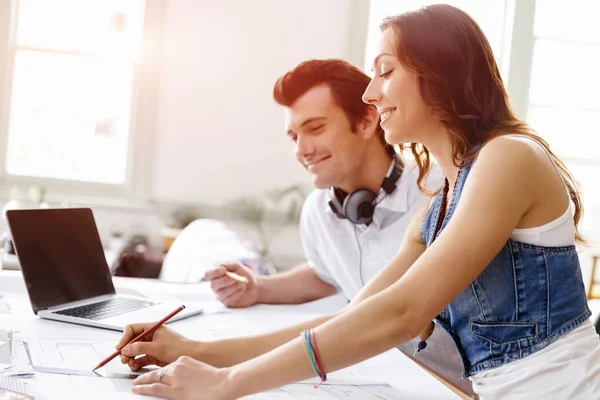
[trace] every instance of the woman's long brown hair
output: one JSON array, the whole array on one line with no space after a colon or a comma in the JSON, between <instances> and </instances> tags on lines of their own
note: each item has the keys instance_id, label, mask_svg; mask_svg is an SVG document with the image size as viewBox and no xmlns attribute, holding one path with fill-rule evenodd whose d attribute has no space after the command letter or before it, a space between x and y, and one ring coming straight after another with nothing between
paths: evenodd
<instances>
[{"instance_id":1,"label":"woman's long brown hair","mask_svg":"<svg viewBox=\"0 0 600 400\"><path fill-rule=\"evenodd\" d=\"M533 131L527 124L516 116L511 108L505 88L491 48L480 27L467 13L450 5L435 4L384 19L380 26L382 32L388 28L393 30L396 55L402 64L418 76L420 93L424 101L440 116L441 122L451 135L453 154L456 165L473 160L483 145L495 137L507 134L518 134L532 138L545 148L556 165L568 189L570 198L574 206L575 238L578 243L586 243L577 226L583 213L581 198L574 179L564 164L550 149L548 143ZM421 144L412 143L399 146L402 151L408 147L414 156L419 169L418 185L423 190L421 183L431 167L429 150Z\"/></svg>"}]
</instances>

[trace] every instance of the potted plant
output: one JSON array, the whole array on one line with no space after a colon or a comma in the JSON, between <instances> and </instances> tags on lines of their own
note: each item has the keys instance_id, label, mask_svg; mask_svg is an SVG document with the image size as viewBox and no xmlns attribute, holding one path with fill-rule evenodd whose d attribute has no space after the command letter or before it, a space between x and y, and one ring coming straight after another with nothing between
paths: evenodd
<instances>
[{"instance_id":1,"label":"potted plant","mask_svg":"<svg viewBox=\"0 0 600 400\"><path fill-rule=\"evenodd\" d=\"M280 189L271 190L259 196L245 197L237 200L232 207L235 215L246 224L252 228L256 234L255 250L261 255L261 263L264 264L262 268L270 271L261 271L258 273L267 274L274 271L274 267L270 261L270 245L272 241L286 225L297 223L299 222L302 206L306 197L306 189L301 185L293 185Z\"/></svg>"}]
</instances>

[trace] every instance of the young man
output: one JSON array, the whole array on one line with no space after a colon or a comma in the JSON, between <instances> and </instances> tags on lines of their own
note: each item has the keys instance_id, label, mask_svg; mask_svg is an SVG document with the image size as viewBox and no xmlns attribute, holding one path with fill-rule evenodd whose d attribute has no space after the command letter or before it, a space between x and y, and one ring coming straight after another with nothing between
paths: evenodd
<instances>
[{"instance_id":1,"label":"young man","mask_svg":"<svg viewBox=\"0 0 600 400\"><path fill-rule=\"evenodd\" d=\"M341 60L311 60L302 63L278 79L274 87L274 100L285 108L286 132L294 146L296 158L311 175L316 188L307 199L303 208L300 224L300 233L307 262L287 272L271 276L254 276L247 267L240 264L230 264L207 272L205 276L220 301L230 307L245 307L258 303L302 303L326 297L341 290L349 300L395 255L413 214L426 198L417 185L417 169L407 162L401 167L393 149L386 144L376 109L362 102L362 95L370 81L369 77L357 68ZM357 211L356 203L362 203L363 212L372 213L372 221L357 223L336 214L344 214L344 203L349 213ZM434 190L440 188L443 181L439 178L428 187ZM388 194L381 186L387 176L390 186Z\"/></svg>"}]
</instances>

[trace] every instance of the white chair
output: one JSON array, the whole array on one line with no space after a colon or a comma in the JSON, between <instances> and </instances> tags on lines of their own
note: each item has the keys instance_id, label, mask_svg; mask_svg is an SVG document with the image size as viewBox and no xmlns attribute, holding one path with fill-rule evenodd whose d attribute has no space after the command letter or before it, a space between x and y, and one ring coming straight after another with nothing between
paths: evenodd
<instances>
[{"instance_id":1,"label":"white chair","mask_svg":"<svg viewBox=\"0 0 600 400\"><path fill-rule=\"evenodd\" d=\"M206 271L216 267L226 261L233 260L237 261L254 260L259 258L259 254L247 248L239 235L227 227L223 221L210 219L198 219L188 225L176 238L165 257L160 273L159 279L172 282L189 283L195 283L201 281Z\"/></svg>"}]
</instances>

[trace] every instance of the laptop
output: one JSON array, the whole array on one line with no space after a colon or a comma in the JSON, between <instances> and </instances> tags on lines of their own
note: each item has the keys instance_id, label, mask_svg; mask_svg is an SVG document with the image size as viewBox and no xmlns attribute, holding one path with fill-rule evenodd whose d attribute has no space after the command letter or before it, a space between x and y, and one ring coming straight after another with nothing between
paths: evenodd
<instances>
[{"instance_id":1,"label":"laptop","mask_svg":"<svg viewBox=\"0 0 600 400\"><path fill-rule=\"evenodd\" d=\"M116 294L92 211L88 208L63 208L61 209L42 209L10 210L5 213L11 231L13 243L19 260L23 276L34 313L42 318L120 331L129 323L159 321L182 304L156 301L139 296ZM175 321L202 313L202 307L197 304L186 304L186 308L168 322Z\"/></svg>"}]
</instances>

